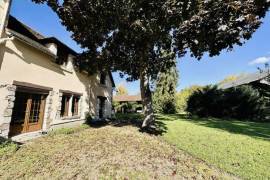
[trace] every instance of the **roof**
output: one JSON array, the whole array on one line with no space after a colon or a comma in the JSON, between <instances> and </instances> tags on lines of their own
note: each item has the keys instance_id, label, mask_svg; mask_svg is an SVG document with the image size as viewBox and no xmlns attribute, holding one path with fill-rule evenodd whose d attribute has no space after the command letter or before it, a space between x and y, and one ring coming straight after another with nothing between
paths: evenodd
<instances>
[{"instance_id":1,"label":"roof","mask_svg":"<svg viewBox=\"0 0 270 180\"><path fill-rule=\"evenodd\" d=\"M266 70L262 72L258 72L250 74L249 74L238 79L221 85L218 87L222 89L227 89L232 87L236 87L242 85L248 84L254 82L262 80L270 76L270 70Z\"/></svg>"},{"instance_id":2,"label":"roof","mask_svg":"<svg viewBox=\"0 0 270 180\"><path fill-rule=\"evenodd\" d=\"M10 34L20 41L21 41L29 45L38 49L44 53L49 55L50 56L54 57L52 58L56 58L58 57L54 54L47 48L41 44L36 41L33 40L28 37L9 29L7 29L7 34Z\"/></svg>"},{"instance_id":3,"label":"roof","mask_svg":"<svg viewBox=\"0 0 270 180\"><path fill-rule=\"evenodd\" d=\"M10 15L8 20L8 24L7 26L8 28L13 30L27 37L37 41L41 39L45 38L45 37L31 28L21 22L14 17Z\"/></svg>"},{"instance_id":4,"label":"roof","mask_svg":"<svg viewBox=\"0 0 270 180\"><path fill-rule=\"evenodd\" d=\"M75 56L76 56L79 54L65 44L56 38L54 37L47 37L49 38L44 38L39 40L39 42L43 43L41 44L55 43L58 47L60 49L64 49L69 53Z\"/></svg>"},{"instance_id":5,"label":"roof","mask_svg":"<svg viewBox=\"0 0 270 180\"><path fill-rule=\"evenodd\" d=\"M57 44L58 48L62 50L75 56L79 54L55 37L46 37L42 35L28 26L18 20L14 17L10 15L8 21L7 28L9 33L11 34L19 40L26 43L31 46L32 46L49 55L55 58L58 58L53 54L49 51L49 49L44 45L49 43L53 43ZM115 87L115 83L111 72L109 72L109 75L112 82L113 87Z\"/></svg>"},{"instance_id":6,"label":"roof","mask_svg":"<svg viewBox=\"0 0 270 180\"><path fill-rule=\"evenodd\" d=\"M120 102L133 102L142 101L141 95L118 95L120 96L115 96L113 97L113 101Z\"/></svg>"},{"instance_id":7,"label":"roof","mask_svg":"<svg viewBox=\"0 0 270 180\"><path fill-rule=\"evenodd\" d=\"M58 45L60 47L58 48L66 51L66 52L71 54L75 56L77 55L77 52L76 52L65 44L61 42L61 41L54 37L46 37L42 35L28 26L24 24L18 20L14 17L10 15L9 18L7 28L21 35L30 39L33 41L35 41L45 48L48 48L44 45L50 43L54 43Z\"/></svg>"}]
</instances>

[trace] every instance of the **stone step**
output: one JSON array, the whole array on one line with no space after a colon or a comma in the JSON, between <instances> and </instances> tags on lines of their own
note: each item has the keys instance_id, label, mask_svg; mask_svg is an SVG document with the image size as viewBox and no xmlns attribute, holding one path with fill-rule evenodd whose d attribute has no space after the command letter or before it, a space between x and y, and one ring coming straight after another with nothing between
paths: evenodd
<instances>
[{"instance_id":1,"label":"stone step","mask_svg":"<svg viewBox=\"0 0 270 180\"><path fill-rule=\"evenodd\" d=\"M16 142L24 144L25 142L26 144L26 142L39 137L43 136L45 134L41 131L38 131L34 132L26 133L18 135L12 137L11 140Z\"/></svg>"}]
</instances>

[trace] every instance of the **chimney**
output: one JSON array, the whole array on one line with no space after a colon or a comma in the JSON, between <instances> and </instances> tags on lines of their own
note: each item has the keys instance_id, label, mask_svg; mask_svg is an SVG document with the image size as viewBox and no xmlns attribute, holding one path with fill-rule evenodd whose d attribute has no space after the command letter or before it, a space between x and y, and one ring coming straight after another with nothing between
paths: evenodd
<instances>
[{"instance_id":1,"label":"chimney","mask_svg":"<svg viewBox=\"0 0 270 180\"><path fill-rule=\"evenodd\" d=\"M11 4L11 0L0 0L0 38L3 38L5 35L5 29L9 15L9 12Z\"/></svg>"}]
</instances>

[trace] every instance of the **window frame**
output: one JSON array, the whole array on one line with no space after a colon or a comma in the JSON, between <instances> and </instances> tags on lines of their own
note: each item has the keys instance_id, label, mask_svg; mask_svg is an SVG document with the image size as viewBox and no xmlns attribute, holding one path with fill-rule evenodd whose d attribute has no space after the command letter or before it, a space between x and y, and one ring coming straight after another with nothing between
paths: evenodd
<instances>
[{"instance_id":1,"label":"window frame","mask_svg":"<svg viewBox=\"0 0 270 180\"><path fill-rule=\"evenodd\" d=\"M72 99L71 110L72 116L78 116L79 114L79 105L81 97L82 96L74 95L73 95Z\"/></svg>"},{"instance_id":2,"label":"window frame","mask_svg":"<svg viewBox=\"0 0 270 180\"><path fill-rule=\"evenodd\" d=\"M61 103L61 110L60 117L63 118L64 118L69 116L69 112L70 102L69 103L70 99L71 97L72 99L72 95L70 94L63 93Z\"/></svg>"},{"instance_id":3,"label":"window frame","mask_svg":"<svg viewBox=\"0 0 270 180\"><path fill-rule=\"evenodd\" d=\"M101 74L100 72L100 82L99 80L100 85L106 86L107 84L107 73L102 72Z\"/></svg>"}]
</instances>

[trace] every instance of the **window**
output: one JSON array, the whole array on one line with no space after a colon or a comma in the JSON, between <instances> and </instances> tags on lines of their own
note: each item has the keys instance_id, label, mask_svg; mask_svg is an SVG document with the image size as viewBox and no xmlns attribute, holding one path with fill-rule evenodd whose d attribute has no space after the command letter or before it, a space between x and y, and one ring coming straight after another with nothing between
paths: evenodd
<instances>
[{"instance_id":1,"label":"window","mask_svg":"<svg viewBox=\"0 0 270 180\"><path fill-rule=\"evenodd\" d=\"M100 76L100 84L105 85L106 85L106 73L101 73Z\"/></svg>"},{"instance_id":2,"label":"window","mask_svg":"<svg viewBox=\"0 0 270 180\"><path fill-rule=\"evenodd\" d=\"M69 102L71 97L72 96L68 95L63 94L62 98L61 111L61 117L67 117L68 116L69 108Z\"/></svg>"},{"instance_id":3,"label":"window","mask_svg":"<svg viewBox=\"0 0 270 180\"><path fill-rule=\"evenodd\" d=\"M61 102L61 110L60 117L64 118L65 120L68 117L73 118L71 117L78 116L79 114L79 105L80 99L82 95L78 93L74 93L70 91L71 92L65 91L66 92L60 91L63 93Z\"/></svg>"},{"instance_id":4,"label":"window","mask_svg":"<svg viewBox=\"0 0 270 180\"><path fill-rule=\"evenodd\" d=\"M79 103L80 97L78 96L73 96L72 105L72 116L77 116L79 113Z\"/></svg>"}]
</instances>

